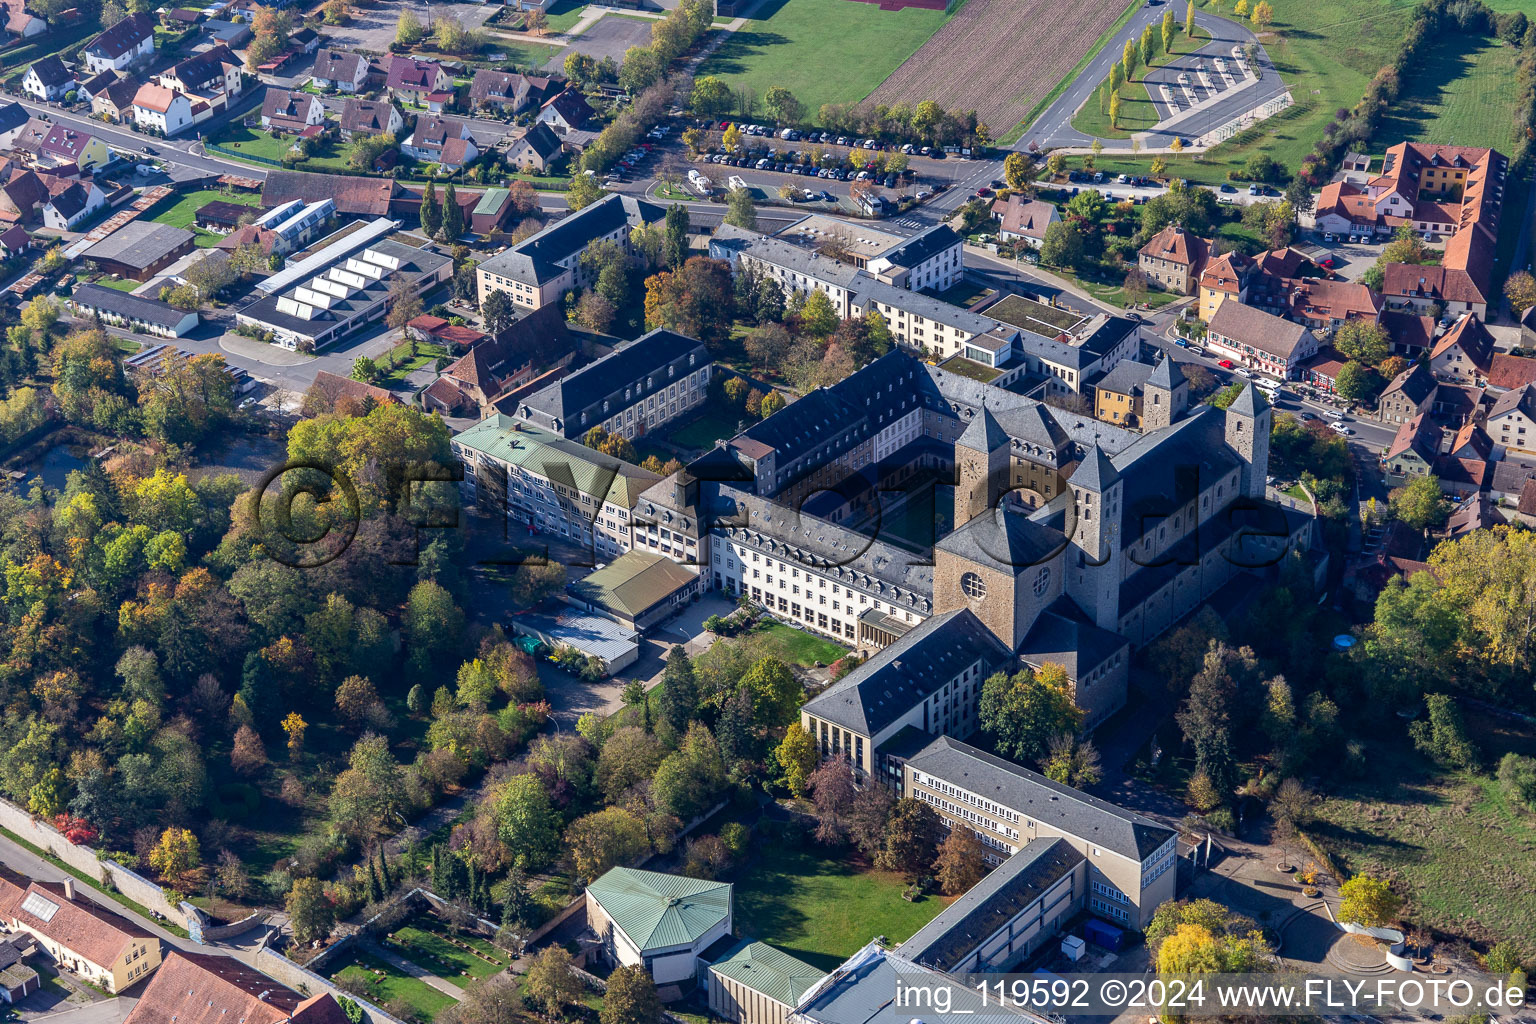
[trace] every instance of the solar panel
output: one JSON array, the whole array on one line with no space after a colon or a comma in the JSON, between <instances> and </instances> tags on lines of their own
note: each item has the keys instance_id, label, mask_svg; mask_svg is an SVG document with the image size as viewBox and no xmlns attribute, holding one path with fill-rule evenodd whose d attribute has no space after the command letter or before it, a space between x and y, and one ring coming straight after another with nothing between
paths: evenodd
<instances>
[{"instance_id":1,"label":"solar panel","mask_svg":"<svg viewBox=\"0 0 1536 1024\"><path fill-rule=\"evenodd\" d=\"M45 922L49 921L59 908L56 904L47 899L39 893L34 892L28 894L22 904L22 909Z\"/></svg>"}]
</instances>

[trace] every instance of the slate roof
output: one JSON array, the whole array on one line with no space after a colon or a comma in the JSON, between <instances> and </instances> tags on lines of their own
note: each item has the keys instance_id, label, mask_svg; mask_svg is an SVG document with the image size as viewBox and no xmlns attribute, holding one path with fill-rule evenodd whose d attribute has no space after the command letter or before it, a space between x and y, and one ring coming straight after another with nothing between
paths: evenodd
<instances>
[{"instance_id":1,"label":"slate roof","mask_svg":"<svg viewBox=\"0 0 1536 1024\"><path fill-rule=\"evenodd\" d=\"M730 917L732 905L732 888L730 884L617 866L590 884L587 891L588 898L595 900L638 949L645 951L692 944L713 928Z\"/></svg>"},{"instance_id":2,"label":"slate roof","mask_svg":"<svg viewBox=\"0 0 1536 1024\"><path fill-rule=\"evenodd\" d=\"M1143 815L1115 805L945 735L936 739L906 762L912 770L943 780L1072 836L1138 862L1154 854L1176 835L1175 831Z\"/></svg>"},{"instance_id":3,"label":"slate roof","mask_svg":"<svg viewBox=\"0 0 1536 1024\"><path fill-rule=\"evenodd\" d=\"M104 95L105 102L120 111L131 106L139 88L139 81L133 75L126 75L108 87Z\"/></svg>"},{"instance_id":4,"label":"slate roof","mask_svg":"<svg viewBox=\"0 0 1536 1024\"><path fill-rule=\"evenodd\" d=\"M1076 680L1093 671L1128 645L1124 637L1099 627L1088 619L1072 599L1063 596L1038 616L1016 651L1022 661L1037 668L1048 663L1061 665L1071 679Z\"/></svg>"},{"instance_id":5,"label":"slate roof","mask_svg":"<svg viewBox=\"0 0 1536 1024\"><path fill-rule=\"evenodd\" d=\"M1101 494L1119 480L1120 474L1109 457L1099 445L1095 444L1071 476L1070 482L1073 487L1092 491Z\"/></svg>"},{"instance_id":6,"label":"slate roof","mask_svg":"<svg viewBox=\"0 0 1536 1024\"><path fill-rule=\"evenodd\" d=\"M807 991L825 978L826 973L784 952L762 942L743 939L731 946L722 957L710 965L710 970L745 986L769 999L789 1007L795 1007Z\"/></svg>"},{"instance_id":7,"label":"slate roof","mask_svg":"<svg viewBox=\"0 0 1536 1024\"><path fill-rule=\"evenodd\" d=\"M591 423L580 424L580 415L640 381L627 404L621 399L614 402L614 411L644 401L646 397L664 389L679 378L665 374L666 367L683 361L685 372L693 372L711 362L703 342L661 327L571 373L525 399L519 406L519 413L526 409L545 421L542 425L568 434L586 429L608 416L598 412ZM693 365L685 362L691 354L694 358Z\"/></svg>"},{"instance_id":8,"label":"slate roof","mask_svg":"<svg viewBox=\"0 0 1536 1024\"><path fill-rule=\"evenodd\" d=\"M292 92L268 87L264 97L261 115L274 122L278 122L285 126L307 126L314 107L321 106L319 98L313 95L299 91Z\"/></svg>"},{"instance_id":9,"label":"slate roof","mask_svg":"<svg viewBox=\"0 0 1536 1024\"><path fill-rule=\"evenodd\" d=\"M0 133L10 132L26 124L30 116L26 109L15 101L0 106Z\"/></svg>"},{"instance_id":10,"label":"slate roof","mask_svg":"<svg viewBox=\"0 0 1536 1024\"><path fill-rule=\"evenodd\" d=\"M1009 436L999 423L989 408L984 405L981 414L975 417L958 438L957 444L976 452L987 453L997 448L1006 446L1010 440Z\"/></svg>"},{"instance_id":11,"label":"slate roof","mask_svg":"<svg viewBox=\"0 0 1536 1024\"><path fill-rule=\"evenodd\" d=\"M1380 317L1381 324L1388 332L1393 342L1408 349L1413 353L1428 347L1432 344L1436 325L1434 319L1411 311L1383 310Z\"/></svg>"},{"instance_id":12,"label":"slate roof","mask_svg":"<svg viewBox=\"0 0 1536 1024\"><path fill-rule=\"evenodd\" d=\"M524 136L513 144L513 148L524 145L530 148L543 160L547 161L561 150L562 143L547 123L540 122L533 125Z\"/></svg>"},{"instance_id":13,"label":"slate roof","mask_svg":"<svg viewBox=\"0 0 1536 1024\"><path fill-rule=\"evenodd\" d=\"M161 301L94 284L80 284L70 296L72 302L80 306L171 329L178 327L190 314Z\"/></svg>"},{"instance_id":14,"label":"slate roof","mask_svg":"<svg viewBox=\"0 0 1536 1024\"><path fill-rule=\"evenodd\" d=\"M73 77L57 56L48 56L32 64L30 70L46 88L56 88L72 80Z\"/></svg>"},{"instance_id":15,"label":"slate roof","mask_svg":"<svg viewBox=\"0 0 1536 1024\"><path fill-rule=\"evenodd\" d=\"M348 132L385 132L389 129L390 113L394 106L391 101L383 100L375 101L359 99L349 99L344 103L341 119L341 128Z\"/></svg>"},{"instance_id":16,"label":"slate roof","mask_svg":"<svg viewBox=\"0 0 1536 1024\"><path fill-rule=\"evenodd\" d=\"M819 719L823 719L872 738L948 682L966 666L980 658L984 675L1008 660L1009 651L970 609L963 608L928 618L803 705L802 710Z\"/></svg>"},{"instance_id":17,"label":"slate roof","mask_svg":"<svg viewBox=\"0 0 1536 1024\"><path fill-rule=\"evenodd\" d=\"M136 48L147 38L152 38L154 25L153 21L147 14L137 13L124 18L100 34L86 46L85 50L113 60Z\"/></svg>"},{"instance_id":18,"label":"slate roof","mask_svg":"<svg viewBox=\"0 0 1536 1024\"><path fill-rule=\"evenodd\" d=\"M935 548L1004 572L1017 572L1026 567L1045 564L1066 546L1067 536L1049 514L1050 505L1027 517L1010 510L993 509L973 518L938 541Z\"/></svg>"},{"instance_id":19,"label":"slate roof","mask_svg":"<svg viewBox=\"0 0 1536 1024\"><path fill-rule=\"evenodd\" d=\"M241 62L227 46L221 43L176 64L172 73L188 90L199 91L212 83L222 88L225 65L241 66Z\"/></svg>"},{"instance_id":20,"label":"slate roof","mask_svg":"<svg viewBox=\"0 0 1536 1024\"><path fill-rule=\"evenodd\" d=\"M1416 407L1420 407L1433 396L1438 386L1438 382L1423 363L1414 363L1391 380L1382 392L1382 399L1399 392Z\"/></svg>"},{"instance_id":21,"label":"slate roof","mask_svg":"<svg viewBox=\"0 0 1536 1024\"><path fill-rule=\"evenodd\" d=\"M1162 358L1155 367L1146 382L1147 386L1158 388L1172 392L1178 385L1188 383L1183 373L1172 356Z\"/></svg>"},{"instance_id":22,"label":"slate roof","mask_svg":"<svg viewBox=\"0 0 1536 1024\"><path fill-rule=\"evenodd\" d=\"M498 100L515 101L519 86L527 82L526 78L519 73L499 71L491 69L477 69L471 81L469 95L472 105L481 105Z\"/></svg>"},{"instance_id":23,"label":"slate roof","mask_svg":"<svg viewBox=\"0 0 1536 1024\"><path fill-rule=\"evenodd\" d=\"M909 237L883 253L878 258L904 268L913 268L963 242L960 237L948 224L938 224Z\"/></svg>"},{"instance_id":24,"label":"slate roof","mask_svg":"<svg viewBox=\"0 0 1536 1024\"><path fill-rule=\"evenodd\" d=\"M317 52L311 73L313 77L331 81L357 82L366 74L367 58L359 54L322 46Z\"/></svg>"},{"instance_id":25,"label":"slate roof","mask_svg":"<svg viewBox=\"0 0 1536 1024\"><path fill-rule=\"evenodd\" d=\"M1121 542L1128 545L1191 501L1197 500L1198 492L1215 483L1218 478L1241 466L1241 459L1225 444L1225 416L1221 411L1204 404L1168 428L1143 435L1138 440L1111 459L1122 478L1122 503Z\"/></svg>"},{"instance_id":26,"label":"slate roof","mask_svg":"<svg viewBox=\"0 0 1536 1024\"><path fill-rule=\"evenodd\" d=\"M581 94L573 88L569 87L545 103L540 111L551 110L558 114L563 121L573 128L579 128L595 116L595 111Z\"/></svg>"},{"instance_id":27,"label":"slate roof","mask_svg":"<svg viewBox=\"0 0 1536 1024\"><path fill-rule=\"evenodd\" d=\"M1065 838L1041 839L1026 844L898 947L895 955L946 973L960 967L975 950L1086 859Z\"/></svg>"},{"instance_id":28,"label":"slate roof","mask_svg":"<svg viewBox=\"0 0 1536 1024\"><path fill-rule=\"evenodd\" d=\"M1128 395L1140 395L1156 370L1153 366L1133 359L1123 359L1093 386L1096 390ZM1163 359L1164 364L1172 361L1169 359Z\"/></svg>"},{"instance_id":29,"label":"slate roof","mask_svg":"<svg viewBox=\"0 0 1536 1024\"><path fill-rule=\"evenodd\" d=\"M1435 343L1430 353L1431 360L1458 346L1471 363L1486 374L1489 369L1494 348L1494 340L1491 334L1475 314L1468 313L1463 315L1452 328Z\"/></svg>"},{"instance_id":30,"label":"slate roof","mask_svg":"<svg viewBox=\"0 0 1536 1024\"><path fill-rule=\"evenodd\" d=\"M1309 333L1305 326L1272 315L1256 308L1233 301L1224 301L1209 322L1209 332L1287 360L1293 357Z\"/></svg>"},{"instance_id":31,"label":"slate roof","mask_svg":"<svg viewBox=\"0 0 1536 1024\"><path fill-rule=\"evenodd\" d=\"M1536 422L1536 384L1528 384L1520 388L1506 392L1497 399L1488 414L1488 419L1491 420L1516 410Z\"/></svg>"},{"instance_id":32,"label":"slate roof","mask_svg":"<svg viewBox=\"0 0 1536 1024\"><path fill-rule=\"evenodd\" d=\"M558 263L577 254L591 241L614 231L624 224L634 227L664 219L665 209L659 205L625 195L611 194L577 212L552 224L517 245L491 257L479 266L480 270L530 285L537 285L566 273Z\"/></svg>"}]
</instances>

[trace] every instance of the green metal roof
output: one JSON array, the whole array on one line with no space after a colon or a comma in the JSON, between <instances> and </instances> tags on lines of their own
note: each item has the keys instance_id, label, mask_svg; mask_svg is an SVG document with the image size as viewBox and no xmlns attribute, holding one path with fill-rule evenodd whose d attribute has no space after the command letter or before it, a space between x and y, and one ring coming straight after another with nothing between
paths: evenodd
<instances>
[{"instance_id":1,"label":"green metal roof","mask_svg":"<svg viewBox=\"0 0 1536 1024\"><path fill-rule=\"evenodd\" d=\"M494 214L499 210L510 194L509 189L499 188L493 188L487 190L480 198L471 214Z\"/></svg>"},{"instance_id":2,"label":"green metal roof","mask_svg":"<svg viewBox=\"0 0 1536 1024\"><path fill-rule=\"evenodd\" d=\"M790 1007L797 1006L805 992L827 976L824 972L782 951L759 941L741 940L718 961L711 965L711 970L744 985L768 998Z\"/></svg>"},{"instance_id":3,"label":"green metal roof","mask_svg":"<svg viewBox=\"0 0 1536 1024\"><path fill-rule=\"evenodd\" d=\"M616 558L606 566L593 572L572 586L572 591L583 598L633 618L640 616L679 590L696 581L696 576L670 559L657 554L633 550Z\"/></svg>"},{"instance_id":4,"label":"green metal roof","mask_svg":"<svg viewBox=\"0 0 1536 1024\"><path fill-rule=\"evenodd\" d=\"M632 509L641 493L661 479L658 475L596 451L576 442L501 414L495 414L455 436L454 442L506 463L520 467L595 498L608 500L622 507Z\"/></svg>"},{"instance_id":5,"label":"green metal roof","mask_svg":"<svg viewBox=\"0 0 1536 1024\"><path fill-rule=\"evenodd\" d=\"M587 892L641 951L692 944L731 914L731 884L617 866L589 885Z\"/></svg>"}]
</instances>

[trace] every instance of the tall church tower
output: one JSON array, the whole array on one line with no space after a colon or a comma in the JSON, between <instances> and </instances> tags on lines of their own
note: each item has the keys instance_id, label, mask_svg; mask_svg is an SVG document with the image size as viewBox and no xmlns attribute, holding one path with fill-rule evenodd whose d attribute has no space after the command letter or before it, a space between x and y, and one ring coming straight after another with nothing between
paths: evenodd
<instances>
[{"instance_id":1,"label":"tall church tower","mask_svg":"<svg viewBox=\"0 0 1536 1024\"><path fill-rule=\"evenodd\" d=\"M1010 437L984 405L957 441L955 451L957 482L954 503L953 528L957 529L974 518L991 513L1008 487L1010 460Z\"/></svg>"},{"instance_id":2,"label":"tall church tower","mask_svg":"<svg viewBox=\"0 0 1536 1024\"><path fill-rule=\"evenodd\" d=\"M1241 490L1248 498L1262 499L1266 496L1270 435L1273 415L1272 409L1253 384L1249 382L1225 412L1225 441L1244 461Z\"/></svg>"},{"instance_id":3,"label":"tall church tower","mask_svg":"<svg viewBox=\"0 0 1536 1024\"><path fill-rule=\"evenodd\" d=\"M1143 388L1142 419L1144 431L1150 432L1167 427L1182 417L1188 406L1188 384L1184 375L1171 356L1165 356L1156 366Z\"/></svg>"},{"instance_id":4,"label":"tall church tower","mask_svg":"<svg viewBox=\"0 0 1536 1024\"><path fill-rule=\"evenodd\" d=\"M1071 546L1066 553L1067 592L1100 628L1113 631L1119 630L1119 588L1124 576L1122 544L1119 528L1122 516L1123 482L1106 453L1096 443L1068 481L1073 495L1075 517Z\"/></svg>"}]
</instances>

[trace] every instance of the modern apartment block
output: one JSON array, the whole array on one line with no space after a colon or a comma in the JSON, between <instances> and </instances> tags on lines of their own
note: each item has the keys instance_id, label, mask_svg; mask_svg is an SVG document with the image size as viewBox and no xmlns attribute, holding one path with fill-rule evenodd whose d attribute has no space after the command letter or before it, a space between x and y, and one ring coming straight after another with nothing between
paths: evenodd
<instances>
[{"instance_id":1,"label":"modern apartment block","mask_svg":"<svg viewBox=\"0 0 1536 1024\"><path fill-rule=\"evenodd\" d=\"M1087 909L1127 927L1144 930L1159 903L1175 897L1177 833L1151 819L1103 801L948 736L941 736L904 761L902 794L931 804L949 827L969 827L993 852L988 859L1000 864L1039 841L1066 840L1087 861Z\"/></svg>"}]
</instances>

